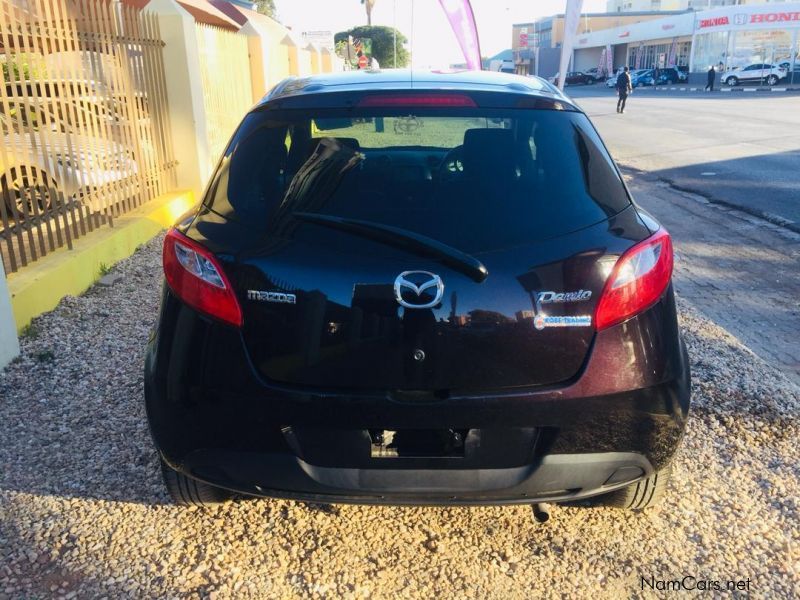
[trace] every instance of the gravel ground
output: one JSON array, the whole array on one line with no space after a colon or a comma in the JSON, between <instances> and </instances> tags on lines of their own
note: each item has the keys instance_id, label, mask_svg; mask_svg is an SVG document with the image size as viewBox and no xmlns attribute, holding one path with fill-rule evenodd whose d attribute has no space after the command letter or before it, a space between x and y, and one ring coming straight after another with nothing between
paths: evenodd
<instances>
[{"instance_id":1,"label":"gravel ground","mask_svg":"<svg viewBox=\"0 0 800 600\"><path fill-rule=\"evenodd\" d=\"M124 278L110 288L97 286L80 298L66 298L54 312L39 318L22 341L23 355L0 376L0 598L75 597L354 597L584 597L591 593L604 597L653 596L641 588L641 577L669 580L689 575L710 580L748 579L754 597L800 597L800 532L798 458L800 390L718 327L681 302L682 324L692 359L694 407L665 506L635 515L608 509L557 508L548 525L534 524L527 507L433 508L322 506L285 501L247 500L209 510L171 507L162 487L145 420L142 397L143 348L157 312L160 281L159 238L113 270Z\"/></svg>"}]
</instances>

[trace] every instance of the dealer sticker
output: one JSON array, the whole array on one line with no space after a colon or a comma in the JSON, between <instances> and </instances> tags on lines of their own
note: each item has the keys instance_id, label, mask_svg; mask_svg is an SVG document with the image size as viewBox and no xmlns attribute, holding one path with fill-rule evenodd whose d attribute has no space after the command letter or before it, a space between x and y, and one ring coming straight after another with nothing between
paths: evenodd
<instances>
[{"instance_id":1,"label":"dealer sticker","mask_svg":"<svg viewBox=\"0 0 800 600\"><path fill-rule=\"evenodd\" d=\"M537 330L542 330L547 327L591 327L592 319L591 315L574 316L549 316L539 314L534 319L534 325Z\"/></svg>"}]
</instances>

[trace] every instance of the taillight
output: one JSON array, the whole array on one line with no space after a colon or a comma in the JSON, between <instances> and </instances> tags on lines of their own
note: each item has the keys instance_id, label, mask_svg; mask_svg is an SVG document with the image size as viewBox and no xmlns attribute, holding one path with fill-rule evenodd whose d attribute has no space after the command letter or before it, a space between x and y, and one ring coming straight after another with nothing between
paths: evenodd
<instances>
[{"instance_id":1,"label":"taillight","mask_svg":"<svg viewBox=\"0 0 800 600\"><path fill-rule=\"evenodd\" d=\"M204 247L174 229L170 229L165 238L163 250L163 267L167 283L173 292L188 305L205 314L231 325L238 327L242 326L242 316L241 309L229 281L217 259Z\"/></svg>"},{"instance_id":2,"label":"taillight","mask_svg":"<svg viewBox=\"0 0 800 600\"><path fill-rule=\"evenodd\" d=\"M460 94L375 94L363 97L358 104L359 107L476 107L476 103L471 97Z\"/></svg>"},{"instance_id":3,"label":"taillight","mask_svg":"<svg viewBox=\"0 0 800 600\"><path fill-rule=\"evenodd\" d=\"M673 266L673 251L671 238L666 230L662 228L650 237L630 248L618 259L607 281L596 310L595 323L596 329L601 330L621 322L645 310L657 302L670 282Z\"/></svg>"}]
</instances>

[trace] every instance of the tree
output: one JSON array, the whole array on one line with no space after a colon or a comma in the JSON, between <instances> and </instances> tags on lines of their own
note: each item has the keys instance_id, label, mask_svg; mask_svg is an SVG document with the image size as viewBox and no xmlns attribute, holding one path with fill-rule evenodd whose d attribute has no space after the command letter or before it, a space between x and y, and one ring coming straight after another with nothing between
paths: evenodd
<instances>
[{"instance_id":1,"label":"tree","mask_svg":"<svg viewBox=\"0 0 800 600\"><path fill-rule=\"evenodd\" d=\"M409 60L409 54L405 47L407 39L402 33L390 27L380 26L368 26L358 26L346 31L336 33L334 37L335 42L347 41L349 35L355 38L369 38L372 42L372 56L377 60L381 67L388 68L406 67ZM397 36L397 65L394 61L394 37L395 31Z\"/></svg>"},{"instance_id":2,"label":"tree","mask_svg":"<svg viewBox=\"0 0 800 600\"><path fill-rule=\"evenodd\" d=\"M371 27L372 23L371 18L372 10L376 1L377 0L361 0L361 2L365 7L366 12L367 16L367 25Z\"/></svg>"},{"instance_id":3,"label":"tree","mask_svg":"<svg viewBox=\"0 0 800 600\"><path fill-rule=\"evenodd\" d=\"M274 0L254 0L255 10L260 13L270 17L274 19L276 18L276 9Z\"/></svg>"}]
</instances>

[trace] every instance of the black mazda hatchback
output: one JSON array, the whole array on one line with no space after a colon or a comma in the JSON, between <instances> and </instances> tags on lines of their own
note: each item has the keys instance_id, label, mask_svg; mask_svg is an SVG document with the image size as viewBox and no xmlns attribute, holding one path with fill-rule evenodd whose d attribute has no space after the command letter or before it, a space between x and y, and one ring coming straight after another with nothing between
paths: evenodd
<instances>
[{"instance_id":1,"label":"black mazda hatchback","mask_svg":"<svg viewBox=\"0 0 800 600\"><path fill-rule=\"evenodd\" d=\"M689 366L678 328L672 284L673 250L669 233L634 203L616 167L587 116L556 88L539 79L484 72L360 72L285 80L246 115L222 156L198 208L167 233L163 250L165 281L160 317L146 355L146 407L166 486L178 504L209 504L240 494L330 502L413 504L551 503L581 501L637 509L654 504L663 495L689 410Z\"/></svg>"}]
</instances>

